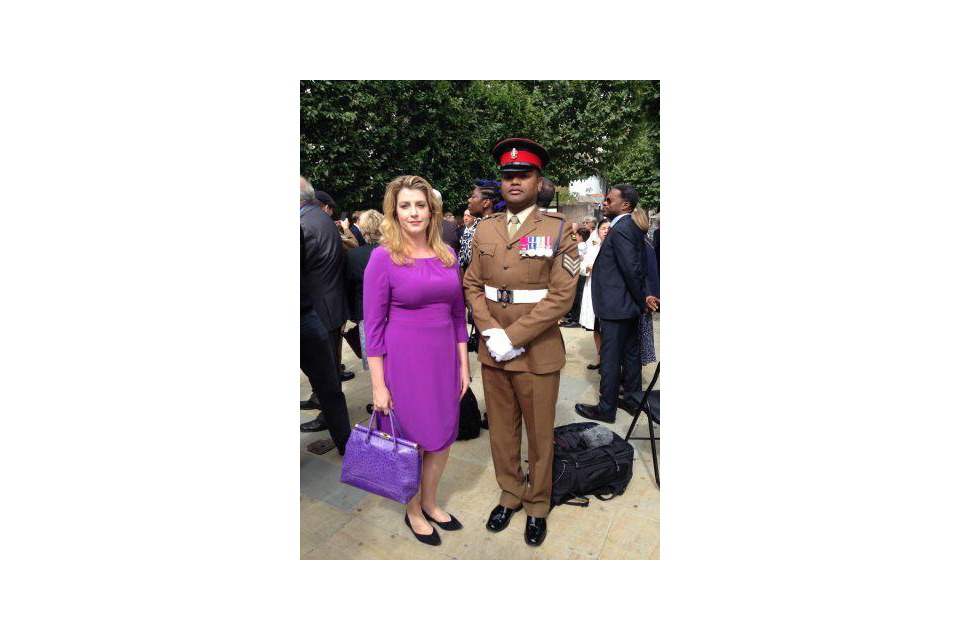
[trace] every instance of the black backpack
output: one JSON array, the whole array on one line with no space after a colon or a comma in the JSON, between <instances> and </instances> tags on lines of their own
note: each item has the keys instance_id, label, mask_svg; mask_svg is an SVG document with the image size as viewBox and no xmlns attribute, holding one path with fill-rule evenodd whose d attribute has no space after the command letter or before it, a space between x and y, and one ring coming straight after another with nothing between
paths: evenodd
<instances>
[{"instance_id":1,"label":"black backpack","mask_svg":"<svg viewBox=\"0 0 960 640\"><path fill-rule=\"evenodd\" d=\"M457 440L467 440L479 437L481 428L481 418L478 403L474 392L469 387L460 402L460 413Z\"/></svg>"},{"instance_id":2,"label":"black backpack","mask_svg":"<svg viewBox=\"0 0 960 640\"><path fill-rule=\"evenodd\" d=\"M588 494L605 501L623 493L632 477L634 448L617 434L595 422L584 422L559 426L554 431L554 447L553 478L551 506L566 504L586 507L589 503Z\"/></svg>"}]
</instances>

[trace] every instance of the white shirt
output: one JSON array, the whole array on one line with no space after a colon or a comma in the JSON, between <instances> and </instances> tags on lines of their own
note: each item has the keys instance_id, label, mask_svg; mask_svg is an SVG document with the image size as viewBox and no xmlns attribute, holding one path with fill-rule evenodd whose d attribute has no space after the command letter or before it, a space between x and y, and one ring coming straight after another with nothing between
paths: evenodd
<instances>
[{"instance_id":1,"label":"white shirt","mask_svg":"<svg viewBox=\"0 0 960 640\"><path fill-rule=\"evenodd\" d=\"M622 218L630 216L630 214L629 213L625 213L617 216L611 221L609 229L611 232L616 223Z\"/></svg>"},{"instance_id":2,"label":"white shirt","mask_svg":"<svg viewBox=\"0 0 960 640\"><path fill-rule=\"evenodd\" d=\"M509 224L510 218L514 215L516 215L519 220L519 224L517 230L518 232L520 227L521 227L528 216L531 213L537 208L537 204L535 203L516 214L512 214L509 210L506 211L507 215L506 217L507 227L508 232L509 230Z\"/></svg>"}]
</instances>

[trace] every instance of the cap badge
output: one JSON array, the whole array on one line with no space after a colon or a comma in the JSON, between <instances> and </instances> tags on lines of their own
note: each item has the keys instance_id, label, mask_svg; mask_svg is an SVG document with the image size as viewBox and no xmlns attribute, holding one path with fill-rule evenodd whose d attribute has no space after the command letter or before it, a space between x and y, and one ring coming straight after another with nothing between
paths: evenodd
<instances>
[{"instance_id":1,"label":"cap badge","mask_svg":"<svg viewBox=\"0 0 960 640\"><path fill-rule=\"evenodd\" d=\"M510 159L516 159L518 155L517 149L516 148L512 148L510 157L512 158Z\"/></svg>"}]
</instances>

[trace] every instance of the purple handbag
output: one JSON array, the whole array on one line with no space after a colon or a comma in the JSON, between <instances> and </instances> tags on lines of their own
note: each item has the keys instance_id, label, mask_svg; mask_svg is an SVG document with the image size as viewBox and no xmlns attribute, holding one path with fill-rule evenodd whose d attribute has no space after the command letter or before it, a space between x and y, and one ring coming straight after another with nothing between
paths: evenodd
<instances>
[{"instance_id":1,"label":"purple handbag","mask_svg":"<svg viewBox=\"0 0 960 640\"><path fill-rule=\"evenodd\" d=\"M394 422L393 413L389 414L393 436L373 428L373 420L378 412L374 411L366 428L360 422L353 427L347 442L342 464L341 482L401 503L406 504L419 490L421 478L421 451L418 444L400 437L398 427Z\"/></svg>"}]
</instances>

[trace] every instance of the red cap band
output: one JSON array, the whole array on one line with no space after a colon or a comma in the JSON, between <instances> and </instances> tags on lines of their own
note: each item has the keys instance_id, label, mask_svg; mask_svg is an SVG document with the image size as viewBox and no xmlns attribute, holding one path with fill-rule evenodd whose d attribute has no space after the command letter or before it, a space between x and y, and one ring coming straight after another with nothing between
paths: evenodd
<instances>
[{"instance_id":1,"label":"red cap band","mask_svg":"<svg viewBox=\"0 0 960 640\"><path fill-rule=\"evenodd\" d=\"M520 162L532 164L539 168L542 168L540 157L533 153L523 150L511 150L504 153L501 157L500 162L500 166L514 162ZM514 157L514 151L517 155Z\"/></svg>"}]
</instances>

